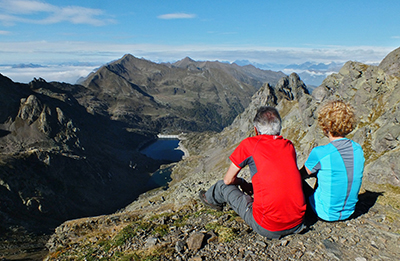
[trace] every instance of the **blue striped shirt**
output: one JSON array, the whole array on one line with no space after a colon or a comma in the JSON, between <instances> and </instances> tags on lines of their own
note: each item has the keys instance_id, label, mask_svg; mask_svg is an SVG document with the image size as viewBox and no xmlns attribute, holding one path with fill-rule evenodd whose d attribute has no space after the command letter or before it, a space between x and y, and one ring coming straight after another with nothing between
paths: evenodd
<instances>
[{"instance_id":1,"label":"blue striped shirt","mask_svg":"<svg viewBox=\"0 0 400 261\"><path fill-rule=\"evenodd\" d=\"M326 145L317 147L312 150L305 164L305 165L312 173L316 173L318 184L314 194L310 198L310 205L321 219L328 221L334 221L347 219L354 212L356 204L358 200L358 194L361 186L364 166L364 156L361 146L357 143L346 138L342 138L333 141Z\"/></svg>"}]
</instances>

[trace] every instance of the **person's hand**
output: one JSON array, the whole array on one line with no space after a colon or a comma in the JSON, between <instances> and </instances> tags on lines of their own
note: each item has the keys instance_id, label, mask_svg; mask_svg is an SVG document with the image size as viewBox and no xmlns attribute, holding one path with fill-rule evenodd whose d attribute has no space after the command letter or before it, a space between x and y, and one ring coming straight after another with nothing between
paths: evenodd
<instances>
[{"instance_id":1,"label":"person's hand","mask_svg":"<svg viewBox=\"0 0 400 261\"><path fill-rule=\"evenodd\" d=\"M247 194L251 196L253 195L253 187L252 183L248 183L246 180L242 179L242 183L239 185L242 191Z\"/></svg>"}]
</instances>

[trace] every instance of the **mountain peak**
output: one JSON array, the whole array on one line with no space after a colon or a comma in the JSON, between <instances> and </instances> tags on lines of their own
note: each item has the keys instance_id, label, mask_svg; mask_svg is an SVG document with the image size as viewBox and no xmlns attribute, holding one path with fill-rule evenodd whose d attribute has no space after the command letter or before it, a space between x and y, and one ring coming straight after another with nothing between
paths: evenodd
<instances>
[{"instance_id":1,"label":"mountain peak","mask_svg":"<svg viewBox=\"0 0 400 261\"><path fill-rule=\"evenodd\" d=\"M188 56L186 57L185 58L174 63L172 64L176 67L183 68L189 67L187 66L194 64L192 63L196 63L196 61L195 61L189 57Z\"/></svg>"}]
</instances>

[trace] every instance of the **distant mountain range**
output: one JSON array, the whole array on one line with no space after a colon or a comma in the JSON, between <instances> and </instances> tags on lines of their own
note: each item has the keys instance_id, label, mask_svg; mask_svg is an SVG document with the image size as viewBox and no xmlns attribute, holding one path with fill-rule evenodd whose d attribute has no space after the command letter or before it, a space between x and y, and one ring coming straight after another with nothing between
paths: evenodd
<instances>
[{"instance_id":1,"label":"distant mountain range","mask_svg":"<svg viewBox=\"0 0 400 261\"><path fill-rule=\"evenodd\" d=\"M262 70L278 72L280 71L289 76L293 72L297 73L306 84L310 90L311 90L320 85L326 77L334 72L337 72L343 65L343 63L337 63L333 62L329 63L319 63L308 61L301 64L285 64L267 63L263 64L259 63L255 63L248 60L237 60L232 63L228 62L220 62L221 64L234 65L238 65L241 67L251 66ZM6 64L0 65L0 67L4 67L3 69L6 73L11 69L33 69L28 72L25 72L26 76L22 79L29 79L29 81L38 76L34 74L34 69L45 69L53 71L57 66L61 70L71 70L71 73L63 72L64 74L68 75L68 82L72 83L82 82L83 78L82 74L79 69L74 69L74 67L86 67L84 68L96 67L96 70L101 67L98 63L82 62L70 62L68 63L62 63L54 65L26 64ZM79 73L79 75L71 82L70 79L73 79L73 75ZM13 74L11 70L10 73L16 77L20 77L17 73ZM175 63L160 63L168 66ZM39 75L43 78L46 79L46 75ZM45 71L41 70L41 74L47 73ZM27 78L31 74L32 78Z\"/></svg>"},{"instance_id":2,"label":"distant mountain range","mask_svg":"<svg viewBox=\"0 0 400 261\"><path fill-rule=\"evenodd\" d=\"M319 86L326 77L333 73L338 72L345 63L337 63L333 62L329 63L319 63L308 61L304 63L300 64L283 64L269 63L263 64L257 63L253 63L247 60L239 60L234 62L237 64L243 66L251 64L258 68L262 69L266 69L276 71L281 71L286 74L289 75L294 72L298 74L301 78L304 83L306 84L310 91Z\"/></svg>"},{"instance_id":3,"label":"distant mountain range","mask_svg":"<svg viewBox=\"0 0 400 261\"><path fill-rule=\"evenodd\" d=\"M30 64L18 64L12 65L12 68L42 68L47 66L41 66L43 65L28 63Z\"/></svg>"}]
</instances>

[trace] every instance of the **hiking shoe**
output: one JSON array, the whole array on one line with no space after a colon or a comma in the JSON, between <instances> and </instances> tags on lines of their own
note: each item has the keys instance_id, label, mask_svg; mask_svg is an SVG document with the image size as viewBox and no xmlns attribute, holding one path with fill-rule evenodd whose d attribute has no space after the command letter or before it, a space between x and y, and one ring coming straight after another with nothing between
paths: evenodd
<instances>
[{"instance_id":1,"label":"hiking shoe","mask_svg":"<svg viewBox=\"0 0 400 261\"><path fill-rule=\"evenodd\" d=\"M206 191L202 190L201 190L199 194L199 197L203 204L206 206L216 210L221 211L223 210L223 205L218 205L212 204L208 202L205 195Z\"/></svg>"}]
</instances>

